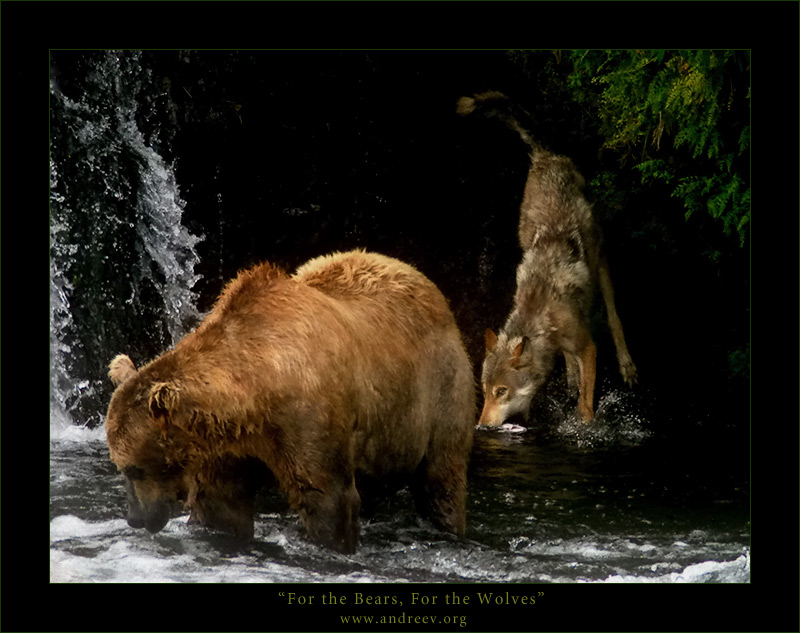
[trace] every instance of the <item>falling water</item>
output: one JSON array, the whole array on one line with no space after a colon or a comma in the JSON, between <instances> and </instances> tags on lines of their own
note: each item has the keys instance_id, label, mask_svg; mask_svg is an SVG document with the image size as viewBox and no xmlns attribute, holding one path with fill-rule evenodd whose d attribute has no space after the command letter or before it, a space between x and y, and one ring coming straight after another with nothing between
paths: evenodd
<instances>
[{"instance_id":1,"label":"falling water","mask_svg":"<svg viewBox=\"0 0 800 633\"><path fill-rule=\"evenodd\" d=\"M194 247L201 240L182 224L185 202L181 199L173 168L162 155L168 147L168 133L162 132L160 121L169 105L137 52L100 52L80 60L86 65L77 81L61 81L61 70L54 64L51 74L50 243L50 278L51 432L74 423L94 426L101 421L110 388L104 370L114 353L138 351L144 355L133 359L141 363L176 342L199 319L193 287L200 277L193 270L199 259Z\"/></svg>"}]
</instances>

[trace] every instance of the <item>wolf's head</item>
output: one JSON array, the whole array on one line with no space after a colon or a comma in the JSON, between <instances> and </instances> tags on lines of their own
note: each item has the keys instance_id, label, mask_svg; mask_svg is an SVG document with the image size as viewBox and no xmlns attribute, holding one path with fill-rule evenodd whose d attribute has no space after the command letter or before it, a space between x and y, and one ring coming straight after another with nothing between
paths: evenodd
<instances>
[{"instance_id":1,"label":"wolf's head","mask_svg":"<svg viewBox=\"0 0 800 633\"><path fill-rule=\"evenodd\" d=\"M527 421L531 402L535 394L547 378L552 362L554 350L546 339L532 339L526 336L509 337L503 330L498 336L491 330L486 330L485 337L486 351L481 380L484 397L484 405L478 425L499 426L513 416L519 414Z\"/></svg>"}]
</instances>

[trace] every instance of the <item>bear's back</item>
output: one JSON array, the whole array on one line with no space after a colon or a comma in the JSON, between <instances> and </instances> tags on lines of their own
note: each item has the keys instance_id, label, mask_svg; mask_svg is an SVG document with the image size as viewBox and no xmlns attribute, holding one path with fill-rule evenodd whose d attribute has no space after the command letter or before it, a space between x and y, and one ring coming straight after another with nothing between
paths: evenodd
<instances>
[{"instance_id":1,"label":"bear's back","mask_svg":"<svg viewBox=\"0 0 800 633\"><path fill-rule=\"evenodd\" d=\"M339 252L315 258L300 267L292 277L298 283L317 290L337 300L349 302L378 302L385 308L403 313L416 313L430 323L450 325L454 320L446 300L436 286L420 272L410 265L385 255L358 250L346 252Z\"/></svg>"}]
</instances>

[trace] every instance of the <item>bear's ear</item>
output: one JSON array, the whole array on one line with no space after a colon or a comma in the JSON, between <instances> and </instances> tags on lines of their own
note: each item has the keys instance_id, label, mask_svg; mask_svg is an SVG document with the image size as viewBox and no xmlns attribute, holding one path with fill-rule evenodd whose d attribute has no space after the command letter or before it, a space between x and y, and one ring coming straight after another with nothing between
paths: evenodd
<instances>
[{"instance_id":1,"label":"bear's ear","mask_svg":"<svg viewBox=\"0 0 800 633\"><path fill-rule=\"evenodd\" d=\"M496 334L490 329L485 329L485 349L487 353L493 349L497 342L498 338Z\"/></svg>"},{"instance_id":2,"label":"bear's ear","mask_svg":"<svg viewBox=\"0 0 800 633\"><path fill-rule=\"evenodd\" d=\"M178 408L180 396L180 390L177 383L173 382L158 382L153 385L150 391L149 406L151 417L156 421L163 431L173 414Z\"/></svg>"},{"instance_id":3,"label":"bear's ear","mask_svg":"<svg viewBox=\"0 0 800 633\"><path fill-rule=\"evenodd\" d=\"M124 354L120 354L113 359L109 365L109 377L115 386L118 386L129 379L135 376L138 372L134 364L128 356Z\"/></svg>"}]
</instances>

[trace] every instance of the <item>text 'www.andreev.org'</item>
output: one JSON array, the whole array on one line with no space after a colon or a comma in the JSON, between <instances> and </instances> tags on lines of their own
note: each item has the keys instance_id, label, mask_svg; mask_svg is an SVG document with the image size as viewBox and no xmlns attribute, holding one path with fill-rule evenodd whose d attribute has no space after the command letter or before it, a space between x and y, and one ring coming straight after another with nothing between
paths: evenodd
<instances>
[{"instance_id":1,"label":"text 'www.andreev.org'","mask_svg":"<svg viewBox=\"0 0 800 633\"><path fill-rule=\"evenodd\" d=\"M452 625L456 625L460 627L466 627L467 621L467 616L463 615L412 615L402 612L398 615L383 615L379 616L371 615L341 615L340 620L343 625L408 625L426 625L435 626L440 625L445 626Z\"/></svg>"}]
</instances>

